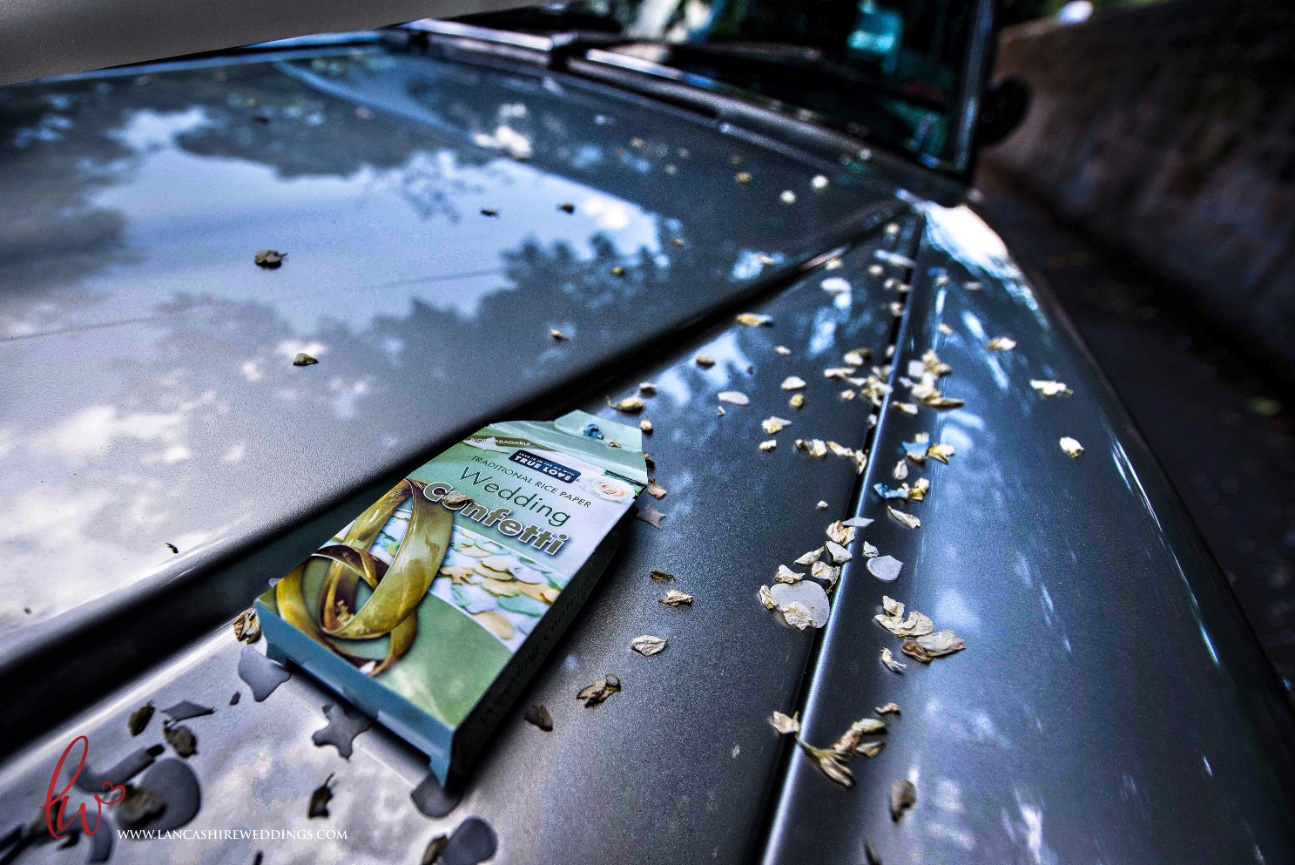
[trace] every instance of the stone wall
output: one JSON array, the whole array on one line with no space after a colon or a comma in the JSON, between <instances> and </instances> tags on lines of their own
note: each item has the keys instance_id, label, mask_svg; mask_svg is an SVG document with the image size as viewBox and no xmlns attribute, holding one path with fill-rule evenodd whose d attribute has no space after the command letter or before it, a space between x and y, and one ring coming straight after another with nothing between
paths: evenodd
<instances>
[{"instance_id":1,"label":"stone wall","mask_svg":"<svg viewBox=\"0 0 1295 865\"><path fill-rule=\"evenodd\" d=\"M1076 26L1039 21L1005 30L1000 43L997 75L1023 77L1033 91L1030 114L1012 137L982 153L982 158L1034 190L1062 216L1123 248L1182 288L1185 298L1239 337L1284 376L1295 381L1295 2L1288 0L1175 0L1161 5L1104 13Z\"/></svg>"}]
</instances>

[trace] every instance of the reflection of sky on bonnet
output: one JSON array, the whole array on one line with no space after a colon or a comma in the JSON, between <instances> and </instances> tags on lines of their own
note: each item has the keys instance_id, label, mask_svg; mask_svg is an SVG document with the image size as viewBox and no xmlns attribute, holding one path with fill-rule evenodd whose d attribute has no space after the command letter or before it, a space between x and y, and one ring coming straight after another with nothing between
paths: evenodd
<instances>
[{"instance_id":1,"label":"reflection of sky on bonnet","mask_svg":"<svg viewBox=\"0 0 1295 865\"><path fill-rule=\"evenodd\" d=\"M177 147L174 138L207 122L201 109L179 113L137 112L119 135L138 154L131 183L108 186L89 199L92 206L118 211L127 219L126 245L147 251L145 261L131 263L132 284L123 285L112 267L86 281L87 287L111 291L111 297L96 307L96 319L134 316L169 293L248 300L363 291L367 302L336 311L359 329L378 317L407 314L411 299L471 316L485 295L509 289L500 254L516 249L542 226L546 243L567 243L579 258L591 256L590 235L601 231L610 236L621 255L656 248L656 221L636 205L503 157L481 166L459 164L452 151L416 152L400 167L382 170L366 167L349 176L307 176L284 179L271 167L234 158L213 158L191 154ZM456 221L439 212L422 218L404 190L429 172L437 185L454 184L472 191L455 201L463 207ZM231 258L241 260L267 246L289 253L284 267L269 275L249 268L246 280L231 282L228 269ZM328 307L286 305L282 310L296 329L311 330ZM352 243L356 233L381 237L387 253L380 262L354 256ZM337 287L304 282L293 275L294 263L308 258L314 272L326 272ZM493 218L477 211L501 207L489 190L508 186L508 206ZM554 200L577 203L576 214L562 214L553 207ZM212 228L220 229L220 244L212 243ZM399 244L399 255L390 255L391 244Z\"/></svg>"}]
</instances>

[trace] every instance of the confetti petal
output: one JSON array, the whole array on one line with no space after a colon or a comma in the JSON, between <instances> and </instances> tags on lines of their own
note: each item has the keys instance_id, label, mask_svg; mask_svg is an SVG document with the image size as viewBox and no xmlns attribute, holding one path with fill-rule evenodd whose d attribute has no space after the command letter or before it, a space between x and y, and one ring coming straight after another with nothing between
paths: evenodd
<instances>
[{"instance_id":1,"label":"confetti petal","mask_svg":"<svg viewBox=\"0 0 1295 865\"><path fill-rule=\"evenodd\" d=\"M888 555L868 558L867 569L877 578L883 581L890 582L898 579L904 563Z\"/></svg>"}]
</instances>

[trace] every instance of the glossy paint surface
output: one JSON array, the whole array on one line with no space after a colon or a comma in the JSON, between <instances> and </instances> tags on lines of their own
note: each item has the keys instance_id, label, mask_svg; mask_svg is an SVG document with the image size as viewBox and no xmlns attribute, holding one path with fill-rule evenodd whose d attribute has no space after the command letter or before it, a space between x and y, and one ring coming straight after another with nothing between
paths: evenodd
<instances>
[{"instance_id":1,"label":"glossy paint surface","mask_svg":"<svg viewBox=\"0 0 1295 865\"><path fill-rule=\"evenodd\" d=\"M816 165L727 136L687 115L643 106L524 67L505 72L366 48L320 57L253 61L8 88L1 96L0 360L7 372L0 407L0 523L7 566L0 578L0 645L11 645L30 629L104 596L203 567L330 503L374 475L417 457L449 436L581 376L754 289L787 263L821 251L824 237L894 189L840 165ZM251 256L265 247L288 253L280 270L258 270ZM293 367L290 360L302 350L320 359L318 367ZM822 191L809 184L823 170L835 181Z\"/></svg>"},{"instance_id":2,"label":"glossy paint surface","mask_svg":"<svg viewBox=\"0 0 1295 865\"><path fill-rule=\"evenodd\" d=\"M593 595L465 780L459 806L441 820L422 817L408 797L427 771L425 760L378 727L357 737L350 761L311 742L333 697L300 672L259 704L236 674L241 647L226 627L32 746L0 768L0 811L10 823L25 822L41 800L58 755L72 735L89 735L92 767L100 770L161 739L157 722L135 739L126 730L127 715L148 700L161 708L183 699L214 707L215 714L186 722L199 739L198 753L187 761L201 783L203 804L188 830L234 827L345 831L347 838L298 841L232 839L204 846L204 862L250 861L259 848L275 862L417 862L428 841L474 815L488 821L500 840L494 863L750 861L762 844L768 793L775 788L784 745L765 723L770 707L794 704L815 642L815 631L796 631L757 601L759 585L771 583L776 565L823 543L825 526L849 511L859 476L853 460L836 456L817 460L793 448L795 437L822 437L854 448L866 445L870 403L840 400L842 383L824 378L820 369L839 365L844 350L867 348L882 356L897 323L890 305L899 295L866 284L874 249L909 241L882 235L841 257L839 267L815 269L773 300L752 308L775 319L771 327L742 327L728 319L608 387L615 399L634 393L644 379L658 387L643 413L656 427L647 442L665 498L642 501L667 514L660 529L636 520ZM113 853L113 862L193 862L193 842L121 840ZM576 691L607 673L618 675L624 689L600 706L585 709L575 700ZM328 821L306 818L310 793L332 772L334 796ZM649 659L630 653L629 640L644 633L669 637L666 651ZM522 711L534 703L548 707L556 728L547 734L523 721ZM791 374L805 378L806 406L794 410L780 384ZM668 608L658 600L671 587L694 595L692 606ZM759 422L774 414L793 423L774 437L763 432ZM52 845L23 851L33 861L62 861ZM750 405L720 405L717 393L736 390L749 395ZM832 294L820 287L826 279L846 279L853 290ZM624 420L596 398L582 407ZM648 578L653 567L677 576L670 584ZM779 441L772 454L756 448L769 437ZM716 362L705 370L694 361L699 352Z\"/></svg>"},{"instance_id":3,"label":"glossy paint surface","mask_svg":"<svg viewBox=\"0 0 1295 865\"><path fill-rule=\"evenodd\" d=\"M883 584L859 567L846 574L808 696L805 740L827 746L855 720L892 701L901 705L879 757L852 761L858 786L848 790L832 783L797 753L783 790L764 862L861 862L870 841L884 863L1295 862L1289 792L1293 778L1289 713L1239 609L1142 441L1048 302L1025 281L994 234L968 210L931 207L915 274L914 296L897 353L899 376L930 347L954 369L941 383L944 394L967 401L961 409L884 413L860 513L878 520L862 537L906 563L899 581ZM872 484L888 483L906 442L922 432L957 449L949 464L908 465L932 484L926 501L902 505L923 522L913 531L889 517ZM965 638L967 650L923 665L899 654L901 641L873 622L884 595L897 599ZM896 823L889 812L889 785L901 779L917 785L918 806ZM1074 395L1045 398L1029 380L1063 380ZM884 646L909 665L901 675L883 669L878 656ZM1086 450L1074 460L1058 445L1063 435L1077 439ZM988 352L986 342L1002 335L1017 340L1011 351Z\"/></svg>"}]
</instances>

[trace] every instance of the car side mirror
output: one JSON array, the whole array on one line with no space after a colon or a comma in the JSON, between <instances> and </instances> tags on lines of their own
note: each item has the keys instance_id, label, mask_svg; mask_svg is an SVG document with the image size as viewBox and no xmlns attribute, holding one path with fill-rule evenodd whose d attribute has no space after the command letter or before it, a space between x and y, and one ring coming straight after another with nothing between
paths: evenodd
<instances>
[{"instance_id":1,"label":"car side mirror","mask_svg":"<svg viewBox=\"0 0 1295 865\"><path fill-rule=\"evenodd\" d=\"M992 145L1006 138L1020 123L1028 113L1031 97L1029 88L1022 79L1009 77L994 83L988 90L983 101L978 118L976 140L979 146Z\"/></svg>"}]
</instances>

